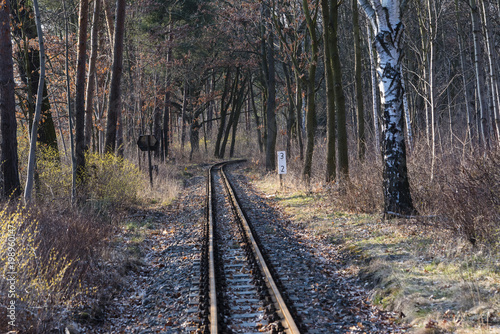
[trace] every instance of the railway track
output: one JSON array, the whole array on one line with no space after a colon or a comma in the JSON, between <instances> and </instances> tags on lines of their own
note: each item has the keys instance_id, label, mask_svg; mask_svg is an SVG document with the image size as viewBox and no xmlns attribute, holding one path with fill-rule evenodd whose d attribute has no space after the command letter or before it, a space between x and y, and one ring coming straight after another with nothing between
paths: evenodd
<instances>
[{"instance_id":1,"label":"railway track","mask_svg":"<svg viewBox=\"0 0 500 334\"><path fill-rule=\"evenodd\" d=\"M295 312L290 308L285 294L280 289L280 283L276 279L276 273L266 261L267 254L263 254L254 230L246 218L233 188L225 173L225 162L210 167L207 185L207 222L204 228L204 240L200 268L200 316L201 320L199 333L284 333L295 334L303 332L294 319Z\"/></svg>"}]
</instances>

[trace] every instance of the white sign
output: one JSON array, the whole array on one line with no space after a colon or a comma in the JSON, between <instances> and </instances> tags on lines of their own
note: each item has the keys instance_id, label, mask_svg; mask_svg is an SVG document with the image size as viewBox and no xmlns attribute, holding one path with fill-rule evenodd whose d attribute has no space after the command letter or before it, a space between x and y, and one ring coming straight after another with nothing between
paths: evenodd
<instances>
[{"instance_id":1,"label":"white sign","mask_svg":"<svg viewBox=\"0 0 500 334\"><path fill-rule=\"evenodd\" d=\"M285 174L287 173L286 160L286 151L277 151L278 157L278 174Z\"/></svg>"}]
</instances>

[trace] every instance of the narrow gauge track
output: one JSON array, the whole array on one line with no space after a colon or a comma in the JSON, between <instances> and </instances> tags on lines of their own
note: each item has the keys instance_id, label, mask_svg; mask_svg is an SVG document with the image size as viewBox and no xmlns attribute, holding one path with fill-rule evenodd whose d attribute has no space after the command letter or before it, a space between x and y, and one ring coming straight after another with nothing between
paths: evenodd
<instances>
[{"instance_id":1,"label":"narrow gauge track","mask_svg":"<svg viewBox=\"0 0 500 334\"><path fill-rule=\"evenodd\" d=\"M267 264L254 235L224 170L226 163L220 163L209 168L207 187L207 223L204 228L205 239L202 250L200 286L201 332L213 334L218 333L283 333L296 334L301 333L271 273L272 269Z\"/></svg>"}]
</instances>

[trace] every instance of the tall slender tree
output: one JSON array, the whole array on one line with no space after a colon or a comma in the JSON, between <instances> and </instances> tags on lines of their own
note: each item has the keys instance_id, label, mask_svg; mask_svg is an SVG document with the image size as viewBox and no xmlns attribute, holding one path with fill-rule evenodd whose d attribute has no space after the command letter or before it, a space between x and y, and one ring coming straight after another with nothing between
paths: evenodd
<instances>
[{"instance_id":1,"label":"tall slender tree","mask_svg":"<svg viewBox=\"0 0 500 334\"><path fill-rule=\"evenodd\" d=\"M3 187L3 197L17 197L21 194L18 166L17 139L17 123L15 113L15 106L14 83L11 35L10 26L10 6L8 0L0 0L0 69L0 107L1 131L1 159Z\"/></svg>"},{"instance_id":2,"label":"tall slender tree","mask_svg":"<svg viewBox=\"0 0 500 334\"><path fill-rule=\"evenodd\" d=\"M87 43L88 13L88 9L89 5L88 0L80 0L79 25L78 48L76 78L75 112L75 155L76 163L77 183L79 184L84 181L85 169L85 102L86 65Z\"/></svg>"},{"instance_id":3,"label":"tall slender tree","mask_svg":"<svg viewBox=\"0 0 500 334\"><path fill-rule=\"evenodd\" d=\"M125 22L126 4L125 0L117 0L115 25L114 34L114 41L113 60L108 109L108 114L106 130L105 153L115 153L117 134L117 126L121 104L121 78L123 70L123 48L124 36Z\"/></svg>"},{"instance_id":4,"label":"tall slender tree","mask_svg":"<svg viewBox=\"0 0 500 334\"><path fill-rule=\"evenodd\" d=\"M497 143L500 143L500 122L499 118L500 114L500 100L497 83L498 84L496 65L496 52L494 51L493 38L488 12L485 0L481 0L482 15L484 27L484 34L486 43L486 47L488 63L488 76L489 96L489 102L491 126L496 134Z\"/></svg>"},{"instance_id":5,"label":"tall slender tree","mask_svg":"<svg viewBox=\"0 0 500 334\"><path fill-rule=\"evenodd\" d=\"M473 118L471 109L469 101L470 100L469 95L468 82L466 73L466 62L465 55L463 51L463 35L460 24L459 18L461 13L458 0L455 0L455 12L456 28L458 36L457 37L458 49L460 57L460 66L461 70L462 82L464 94L466 113L466 123L467 121L466 130L466 139L472 142L474 134L473 133Z\"/></svg>"},{"instance_id":6,"label":"tall slender tree","mask_svg":"<svg viewBox=\"0 0 500 334\"><path fill-rule=\"evenodd\" d=\"M274 40L274 34L272 26L269 22L271 17L269 5L263 3L263 17L265 21L265 32L262 36L263 52L265 58L263 62L264 70L266 76L265 80L267 88L266 115L267 134L266 141L266 170L272 171L276 169L276 156L275 156L277 132L276 113L276 74L275 63Z\"/></svg>"},{"instance_id":7,"label":"tall slender tree","mask_svg":"<svg viewBox=\"0 0 500 334\"><path fill-rule=\"evenodd\" d=\"M332 64L335 98L335 103L337 114L338 153L339 175L341 181L343 182L349 179L348 139L347 137L346 108L345 95L343 90L342 77L342 69L339 51L338 25L339 21L339 7L341 3L335 0L330 3L330 21L332 32L330 36L330 47L332 54Z\"/></svg>"},{"instance_id":8,"label":"tall slender tree","mask_svg":"<svg viewBox=\"0 0 500 334\"><path fill-rule=\"evenodd\" d=\"M315 97L316 91L316 81L315 79L318 62L319 44L319 39L317 36L316 29L318 10L317 2L313 3L315 9L312 14L309 8L310 4L307 0L303 0L302 5L309 34L311 47L311 58L309 63L309 67L307 79L307 103L306 126L307 137L306 150L303 171L303 176L306 182L310 182L312 170L312 162L314 147L315 133L317 124L316 113L316 101Z\"/></svg>"},{"instance_id":9,"label":"tall slender tree","mask_svg":"<svg viewBox=\"0 0 500 334\"><path fill-rule=\"evenodd\" d=\"M103 0L94 0L94 5L92 19L91 42L91 49L89 63L88 78L86 90L85 113L85 147L88 151L91 145L93 121L93 103L95 87L96 66L97 60L98 38L100 27L100 23L101 5Z\"/></svg>"},{"instance_id":10,"label":"tall slender tree","mask_svg":"<svg viewBox=\"0 0 500 334\"><path fill-rule=\"evenodd\" d=\"M28 160L28 164L26 182L24 194L24 200L28 205L32 199L32 193L34 181L36 160L36 147L38 131L38 126L40 122L45 81L45 52L40 13L37 0L33 0L33 4L35 15L36 26L38 35L40 69L36 103L35 104L35 111L33 119L33 123L31 128L30 147Z\"/></svg>"},{"instance_id":11,"label":"tall slender tree","mask_svg":"<svg viewBox=\"0 0 500 334\"><path fill-rule=\"evenodd\" d=\"M22 81L26 86L26 102L20 105L27 105L24 110L27 115L29 126L33 125L33 116L35 112L35 105L37 96L41 65L39 51L35 46L36 40L39 36L36 24L36 15L34 15L32 7L26 3L26 0L10 0L13 23L12 25L14 38L21 40L17 53L17 58L16 60ZM47 83L43 80L44 84L41 91L43 95L41 110L41 122L39 126L37 139L39 143L51 148L58 153L58 146L55 128L51 112L51 106L47 87Z\"/></svg>"},{"instance_id":12,"label":"tall slender tree","mask_svg":"<svg viewBox=\"0 0 500 334\"><path fill-rule=\"evenodd\" d=\"M482 54L482 34L481 30L479 9L476 0L470 0L469 3L470 7L473 37L474 47L474 58L477 96L480 122L480 129L479 129L481 141L485 150L490 148L490 138L488 121L487 116L487 104L485 91L484 68L484 64Z\"/></svg>"},{"instance_id":13,"label":"tall slender tree","mask_svg":"<svg viewBox=\"0 0 500 334\"><path fill-rule=\"evenodd\" d=\"M380 110L380 96L379 89L377 83L377 66L375 56L375 51L373 47L371 42L368 42L368 48L370 63L370 74L371 82L372 98L373 120L375 151L377 159L378 160L381 152L380 147L381 142L380 137L380 128L379 124ZM371 27L367 28L370 37L369 40L373 39L373 32Z\"/></svg>"},{"instance_id":14,"label":"tall slender tree","mask_svg":"<svg viewBox=\"0 0 500 334\"><path fill-rule=\"evenodd\" d=\"M434 174L434 169L436 157L436 114L435 91L436 89L435 80L436 45L436 41L437 35L436 31L437 27L435 17L437 15L434 1L427 0L428 19L429 21L428 27L429 45L429 53L428 76L429 80L428 85L429 94L428 99L431 118L431 122L430 126L431 132L431 168L430 179L433 180Z\"/></svg>"},{"instance_id":15,"label":"tall slender tree","mask_svg":"<svg viewBox=\"0 0 500 334\"><path fill-rule=\"evenodd\" d=\"M365 128L363 95L362 78L362 70L361 47L360 27L357 0L352 0L353 29L354 48L355 56L355 85L357 120L357 135L358 160L364 160L366 148Z\"/></svg>"},{"instance_id":16,"label":"tall slender tree","mask_svg":"<svg viewBox=\"0 0 500 334\"><path fill-rule=\"evenodd\" d=\"M336 175L336 140L335 131L336 133L335 124L336 126L335 117L335 96L333 75L332 62L332 54L330 46L331 36L334 32L332 26L330 15L330 6L328 0L321 0L322 16L324 24L323 33L323 40L324 44L323 49L324 54L326 93L327 107L327 154L326 161L327 159L326 174L326 182L330 182L335 181Z\"/></svg>"}]
</instances>

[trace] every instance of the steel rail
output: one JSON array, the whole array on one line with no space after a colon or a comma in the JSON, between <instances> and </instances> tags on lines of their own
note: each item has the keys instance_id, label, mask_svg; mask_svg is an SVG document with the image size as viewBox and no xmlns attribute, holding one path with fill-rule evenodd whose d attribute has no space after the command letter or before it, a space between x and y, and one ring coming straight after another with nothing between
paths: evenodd
<instances>
[{"instance_id":1,"label":"steel rail","mask_svg":"<svg viewBox=\"0 0 500 334\"><path fill-rule=\"evenodd\" d=\"M217 163L211 166L208 171L207 192L207 217L208 229L207 234L208 240L208 273L208 278L209 282L208 287L209 308L208 311L209 313L208 320L210 324L209 329L209 333L218 333L222 331L221 326L219 326L219 316L216 281L216 272L215 235L215 225L213 195L213 191L212 177L213 169L226 164L242 162L247 160L235 160L233 161L229 161Z\"/></svg>"},{"instance_id":2,"label":"steel rail","mask_svg":"<svg viewBox=\"0 0 500 334\"><path fill-rule=\"evenodd\" d=\"M291 334L298 334L300 333L299 329L294 320L292 315L287 306L272 276L268 266L263 256L255 239L252 231L235 194L234 190L225 173L224 169L225 165L221 166L221 175L225 183L234 207L240 219L240 221L252 246L252 250L256 258L258 264L265 277L269 292L277 310L280 311L282 318L282 324L286 331Z\"/></svg>"},{"instance_id":3,"label":"steel rail","mask_svg":"<svg viewBox=\"0 0 500 334\"><path fill-rule=\"evenodd\" d=\"M208 174L208 219L209 229L208 233L209 239L209 246L208 253L209 259L208 263L209 267L209 287L210 309L210 333L219 333L218 322L218 313L217 302L215 265L214 242L215 242L214 223L213 205L212 186L212 170L215 166L210 167Z\"/></svg>"}]
</instances>

